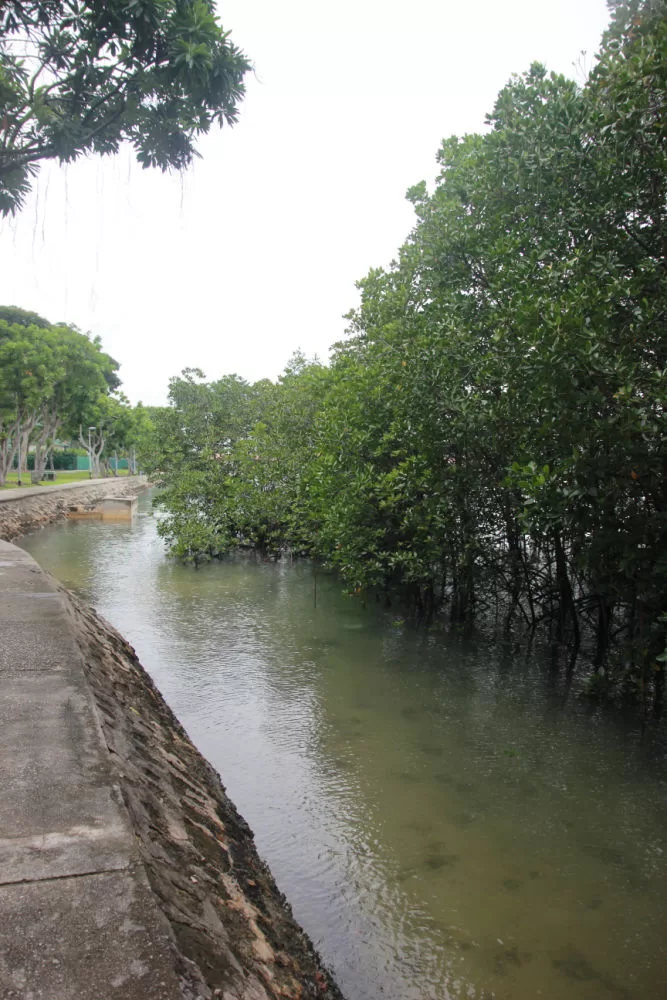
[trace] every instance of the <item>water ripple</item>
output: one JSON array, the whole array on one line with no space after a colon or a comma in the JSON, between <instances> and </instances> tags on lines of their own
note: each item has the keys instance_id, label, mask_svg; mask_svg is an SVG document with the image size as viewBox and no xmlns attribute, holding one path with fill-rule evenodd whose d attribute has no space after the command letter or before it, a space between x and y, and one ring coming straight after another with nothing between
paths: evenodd
<instances>
[{"instance_id":1,"label":"water ripple","mask_svg":"<svg viewBox=\"0 0 667 1000\"><path fill-rule=\"evenodd\" d=\"M336 582L318 575L318 607L313 607L312 575L307 565L267 564L241 558L195 571L166 561L146 497L134 526L81 521L42 531L23 542L44 567L84 594L129 638L188 732L224 778L228 791L257 834L257 844L301 920L353 1000L630 1000L667 995L667 965L663 932L667 911L667 751L663 733L643 732L634 719L618 720L572 696L547 659L521 657L480 637L453 639L443 628L423 633L373 607L364 610L342 596Z\"/></svg>"}]
</instances>

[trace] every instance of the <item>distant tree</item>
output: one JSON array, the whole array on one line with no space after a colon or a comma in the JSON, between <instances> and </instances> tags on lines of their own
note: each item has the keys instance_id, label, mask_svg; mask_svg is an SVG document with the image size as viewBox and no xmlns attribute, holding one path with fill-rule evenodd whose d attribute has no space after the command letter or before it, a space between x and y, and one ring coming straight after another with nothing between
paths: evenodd
<instances>
[{"instance_id":1,"label":"distant tree","mask_svg":"<svg viewBox=\"0 0 667 1000\"><path fill-rule=\"evenodd\" d=\"M154 424L151 413L161 408L153 407L145 407L140 400L130 411L130 417L124 437L122 454L127 458L128 466L128 474L137 474L137 456L139 456L140 468L144 463L144 457L152 454L155 430Z\"/></svg>"},{"instance_id":2,"label":"distant tree","mask_svg":"<svg viewBox=\"0 0 667 1000\"><path fill-rule=\"evenodd\" d=\"M580 648L593 664L590 689L627 693L660 707L667 687L667 440L665 417L667 386L667 0L616 0L594 70L582 86L537 64L502 88L484 134L447 138L438 153L441 170L432 192L422 182L409 190L417 224L388 270L374 269L360 284L361 303L350 315L349 337L336 347L326 370L296 355L273 390L243 392L239 434L221 434L227 423L216 387L176 381L159 464L165 513L159 528L175 555L194 562L223 554L236 545L310 553L336 570L351 592L399 598L426 618L443 608L464 628L478 615L533 632L545 626L553 640L569 643L572 666Z\"/></svg>"},{"instance_id":3,"label":"distant tree","mask_svg":"<svg viewBox=\"0 0 667 1000\"><path fill-rule=\"evenodd\" d=\"M0 319L9 324L16 324L24 326L34 326L43 328L47 328L51 325L48 321L38 314L34 312L25 310L15 306L0 306Z\"/></svg>"},{"instance_id":4,"label":"distant tree","mask_svg":"<svg viewBox=\"0 0 667 1000\"><path fill-rule=\"evenodd\" d=\"M34 326L26 327L19 324L9 324L0 319L0 486L4 484L7 475L13 464L20 440L25 449L29 435L37 424L42 400L50 394L54 373L54 358L44 330Z\"/></svg>"},{"instance_id":5,"label":"distant tree","mask_svg":"<svg viewBox=\"0 0 667 1000\"><path fill-rule=\"evenodd\" d=\"M41 400L39 416L33 436L35 458L32 479L36 484L42 479L47 462L59 431L63 431L69 436L74 436L83 412L95 401L118 388L120 381L117 375L118 364L108 355L102 352L99 338L92 339L75 328L64 326L52 327L45 336L51 347L53 362L49 390Z\"/></svg>"},{"instance_id":6,"label":"distant tree","mask_svg":"<svg viewBox=\"0 0 667 1000\"><path fill-rule=\"evenodd\" d=\"M251 65L219 23L212 0L33 0L9 0L0 5L0 214L14 213L23 202L40 161L51 158L66 163L87 152L116 153L122 140L131 143L142 166L179 169L188 165L196 154L193 140L216 124L234 124L244 90L243 79Z\"/></svg>"},{"instance_id":7,"label":"distant tree","mask_svg":"<svg viewBox=\"0 0 667 1000\"><path fill-rule=\"evenodd\" d=\"M0 318L0 486L4 484L8 471L12 468L20 441L22 456L26 456L29 444L34 447L35 465L32 479L37 483L42 478L48 457L59 431L73 436L87 413L119 385L116 362L101 350L99 339L92 339L72 327L41 325L23 322L18 309L2 308L0 312L14 315L15 323Z\"/></svg>"},{"instance_id":8,"label":"distant tree","mask_svg":"<svg viewBox=\"0 0 667 1000\"><path fill-rule=\"evenodd\" d=\"M100 395L90 401L82 413L78 429L78 445L88 453L90 471L93 478L98 478L101 474L102 456L107 446L107 442L112 436L116 425L121 418L121 411L127 404L127 400L123 397L118 398Z\"/></svg>"}]
</instances>

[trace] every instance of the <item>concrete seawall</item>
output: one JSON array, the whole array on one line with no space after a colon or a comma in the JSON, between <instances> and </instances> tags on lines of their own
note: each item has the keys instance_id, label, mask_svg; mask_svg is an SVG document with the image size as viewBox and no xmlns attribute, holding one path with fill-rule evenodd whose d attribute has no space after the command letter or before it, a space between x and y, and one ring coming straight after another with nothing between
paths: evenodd
<instances>
[{"instance_id":1,"label":"concrete seawall","mask_svg":"<svg viewBox=\"0 0 667 1000\"><path fill-rule=\"evenodd\" d=\"M108 496L134 495L144 490L148 483L144 476L136 476L81 481L59 485L5 490L0 490L0 538L9 541L49 523L65 519L71 507L90 505Z\"/></svg>"},{"instance_id":2,"label":"concrete seawall","mask_svg":"<svg viewBox=\"0 0 667 1000\"><path fill-rule=\"evenodd\" d=\"M229 800L216 773L195 748L125 640L112 627L40 569L29 555L11 544L0 542L0 772L4 799L0 811L0 999L113 1000L211 1000L343 999L256 851L250 829Z\"/></svg>"}]
</instances>

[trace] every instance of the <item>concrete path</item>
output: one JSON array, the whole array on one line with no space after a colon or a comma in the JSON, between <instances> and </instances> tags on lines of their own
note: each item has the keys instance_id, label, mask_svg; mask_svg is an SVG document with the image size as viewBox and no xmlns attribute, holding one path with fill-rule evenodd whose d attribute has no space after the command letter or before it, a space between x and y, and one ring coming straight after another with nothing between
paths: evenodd
<instances>
[{"instance_id":1,"label":"concrete path","mask_svg":"<svg viewBox=\"0 0 667 1000\"><path fill-rule=\"evenodd\" d=\"M25 487L0 490L0 503L35 496L40 496L52 492L60 492L72 489L101 485L108 485L112 482L117 482L121 480L127 480L134 483L138 477L118 477L78 480L74 482L63 481L52 486Z\"/></svg>"},{"instance_id":2,"label":"concrete path","mask_svg":"<svg viewBox=\"0 0 667 1000\"><path fill-rule=\"evenodd\" d=\"M26 552L0 540L0 999L11 1000L180 1000L181 994L168 928L146 881L109 763L109 757L84 674L82 659L66 604L53 583ZM32 491L15 490L22 496Z\"/></svg>"}]
</instances>

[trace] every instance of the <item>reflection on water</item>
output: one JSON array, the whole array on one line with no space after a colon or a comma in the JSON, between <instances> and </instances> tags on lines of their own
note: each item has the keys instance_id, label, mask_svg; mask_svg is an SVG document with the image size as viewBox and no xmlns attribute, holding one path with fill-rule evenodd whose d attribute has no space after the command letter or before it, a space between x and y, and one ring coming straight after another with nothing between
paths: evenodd
<instances>
[{"instance_id":1,"label":"reflection on water","mask_svg":"<svg viewBox=\"0 0 667 1000\"><path fill-rule=\"evenodd\" d=\"M259 849L350 1000L445 1000L451 998L514 1000L643 1000L667 996L667 968L664 928L667 911L665 837L667 770L659 736L572 699L549 665L476 640L456 640L441 630L417 631L379 610L364 610L341 595L337 582L318 576L316 609L311 568L236 560L195 570L166 561L147 496L133 525L80 522L49 528L22 541L43 566L90 600L128 638L197 745L221 773L229 792L255 832Z\"/></svg>"}]
</instances>

